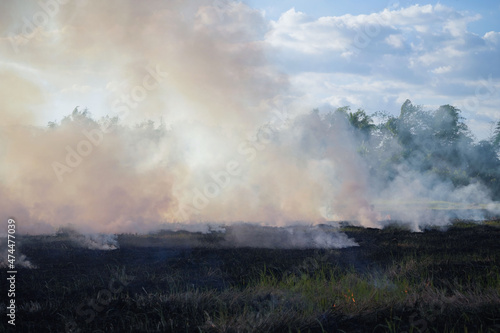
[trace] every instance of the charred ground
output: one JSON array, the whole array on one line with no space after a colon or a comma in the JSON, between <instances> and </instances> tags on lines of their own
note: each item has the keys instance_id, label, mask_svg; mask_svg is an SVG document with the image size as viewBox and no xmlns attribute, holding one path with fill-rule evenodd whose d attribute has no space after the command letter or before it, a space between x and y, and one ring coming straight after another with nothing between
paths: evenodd
<instances>
[{"instance_id":1,"label":"charred ground","mask_svg":"<svg viewBox=\"0 0 500 333\"><path fill-rule=\"evenodd\" d=\"M491 221L479 224L461 221L444 229L433 228L417 233L393 225L380 230L346 226L341 229L360 245L342 249L272 249L228 246L222 233L207 234L180 232L164 232L153 235L119 235L120 248L112 251L82 249L63 234L56 236L26 236L19 242L19 249L39 268L18 270L16 299L18 305L16 327L19 332L56 332L69 331L94 332L132 332L149 331L186 332L412 332L426 331L435 332L494 332L500 330L500 221ZM1 289L6 290L6 278L1 279ZM10 329L4 320L2 330Z\"/></svg>"}]
</instances>

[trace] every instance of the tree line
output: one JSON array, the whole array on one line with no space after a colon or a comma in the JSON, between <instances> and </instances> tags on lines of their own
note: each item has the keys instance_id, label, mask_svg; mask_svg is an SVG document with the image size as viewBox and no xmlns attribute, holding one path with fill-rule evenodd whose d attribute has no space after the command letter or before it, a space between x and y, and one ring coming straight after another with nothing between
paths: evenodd
<instances>
[{"instance_id":1,"label":"tree line","mask_svg":"<svg viewBox=\"0 0 500 333\"><path fill-rule=\"evenodd\" d=\"M493 199L500 200L500 120L495 124L493 133L490 138L477 142L465 122L459 109L451 105L442 105L436 110L425 110L422 106L414 105L407 99L401 107L399 115L395 116L379 111L370 116L362 109L353 112L347 105L325 114L320 114L316 108L307 117L309 123L316 122L316 126L323 127L323 133L333 128L335 123L341 121L348 123L348 127L354 136L358 152L366 162L370 171L370 175L383 182L391 181L397 176L402 165L408 171L413 171L422 174L431 174L443 181L451 182L455 187L465 186L475 182L480 182L488 188ZM374 118L380 119L378 123L374 123Z\"/></svg>"},{"instance_id":2,"label":"tree line","mask_svg":"<svg viewBox=\"0 0 500 333\"><path fill-rule=\"evenodd\" d=\"M435 110L425 110L422 106L414 105L407 99L401 107L399 115L395 116L385 112L377 112L372 115L367 114L362 108L352 112L348 105L323 114L317 109L294 120L292 125L298 130L300 143L298 152L301 156L320 159L337 145L351 145L361 157L368 167L370 178L381 184L388 184L401 174L401 170L434 177L442 182L448 182L456 188L479 182L489 188L491 199L500 200L500 120L495 123L492 135L486 140L477 141L469 129L459 109L451 105L443 105ZM64 118L61 123L49 122L49 128L54 129L61 125L76 123L92 127L102 126L107 127L121 127L118 117L106 117L98 121L93 120L87 110L81 111L76 108L71 115ZM154 122L150 120L136 125L134 133L139 134L157 142L169 132L162 121L157 127ZM349 139L338 137L338 130L350 132Z\"/></svg>"}]
</instances>

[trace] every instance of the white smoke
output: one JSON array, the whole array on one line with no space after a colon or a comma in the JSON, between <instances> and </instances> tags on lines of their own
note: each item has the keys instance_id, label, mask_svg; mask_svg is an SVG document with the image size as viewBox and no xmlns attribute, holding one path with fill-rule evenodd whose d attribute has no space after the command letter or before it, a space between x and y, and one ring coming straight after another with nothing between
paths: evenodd
<instances>
[{"instance_id":1,"label":"white smoke","mask_svg":"<svg viewBox=\"0 0 500 333\"><path fill-rule=\"evenodd\" d=\"M319 226L302 226L272 227L260 226L252 224L235 224L227 227L224 244L228 246L261 248L282 249L330 248L335 249L355 246L359 246L355 241L336 229L326 229Z\"/></svg>"},{"instance_id":2,"label":"white smoke","mask_svg":"<svg viewBox=\"0 0 500 333\"><path fill-rule=\"evenodd\" d=\"M21 244L19 241L16 241L14 249L13 255L15 259L14 261L14 265L16 268L20 267L24 268L33 269L39 268L32 263L26 256L20 252L20 248ZM7 256L11 253L8 252L9 247L8 246L8 241L7 234L2 234L4 235L0 235L0 268L6 268L10 266L11 262L8 260L13 258Z\"/></svg>"},{"instance_id":3,"label":"white smoke","mask_svg":"<svg viewBox=\"0 0 500 333\"><path fill-rule=\"evenodd\" d=\"M108 234L98 233L84 234L74 230L70 228L61 228L56 235L68 240L78 247L81 247L94 250L115 250L119 248L118 238L116 234Z\"/></svg>"},{"instance_id":4,"label":"white smoke","mask_svg":"<svg viewBox=\"0 0 500 333\"><path fill-rule=\"evenodd\" d=\"M28 234L51 233L70 222L77 232L70 234L75 243L87 248L109 250L118 248L116 233L146 233L157 230L170 223L192 224L195 231L209 232L208 226L200 227L206 221L230 226L236 221L246 221L261 225L285 227L265 229L269 234L244 226L235 226L226 233L235 243L285 247L339 247L356 245L342 233L314 229L286 228L299 220L316 225L330 219L355 221L365 227L379 227L385 213L417 223L448 220L445 210L429 213L432 204L417 210L415 202L446 201L462 204L476 200L489 209L498 209L481 184L472 184L459 189L432 176L401 168L390 182L379 184L370 173L370 161L362 157L364 143L356 136L347 120L340 117L325 119L317 112L309 115L312 105L303 105L300 92L293 91L287 77L268 61L269 50L264 41L269 26L263 14L241 2L185 1L150 1L146 4L131 0L87 2L85 9L71 2L61 6L47 25L36 29L27 37L22 19L4 14L14 9L31 17L38 4L26 7L17 2L0 2L0 26L10 38L0 40L0 90L0 111L3 121L0 133L0 221L9 214L20 220L19 232ZM90 90L89 101L104 90L106 95L101 97L111 118L95 118L80 109L63 119L56 119L50 128L35 127L39 107L56 104L58 95ZM11 41L21 41L18 55L12 51ZM252 240L245 232L262 237L263 243ZM406 202L415 204L407 209L397 209ZM392 146L396 153L400 147L395 139ZM88 103L75 98L75 105ZM160 119L159 124L146 119Z\"/></svg>"}]
</instances>

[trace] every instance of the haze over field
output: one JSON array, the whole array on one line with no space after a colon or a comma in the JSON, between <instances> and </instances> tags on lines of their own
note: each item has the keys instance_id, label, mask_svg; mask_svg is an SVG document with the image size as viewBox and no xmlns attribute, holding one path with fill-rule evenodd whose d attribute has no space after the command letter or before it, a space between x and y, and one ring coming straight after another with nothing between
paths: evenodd
<instances>
[{"instance_id":1,"label":"haze over field","mask_svg":"<svg viewBox=\"0 0 500 333\"><path fill-rule=\"evenodd\" d=\"M148 232L173 223L196 224L202 223L225 224L242 221L274 226L321 223L330 220L351 220L368 227L380 227L380 221L395 217L419 224L447 222L447 209L430 217L430 208L474 209L462 216L473 217L500 213L498 142L495 126L500 119L499 31L486 31L481 35L468 31L468 24L482 19L477 15L442 5L387 6L366 15L344 15L315 18L291 9L272 20L260 9L241 2L221 1L51 1L5 1L0 4L0 115L0 204L1 218L16 217L20 233L50 233L66 225L86 233ZM361 43L358 34L364 32L369 42ZM342 107L346 105L367 110L356 112Z\"/></svg>"}]
</instances>

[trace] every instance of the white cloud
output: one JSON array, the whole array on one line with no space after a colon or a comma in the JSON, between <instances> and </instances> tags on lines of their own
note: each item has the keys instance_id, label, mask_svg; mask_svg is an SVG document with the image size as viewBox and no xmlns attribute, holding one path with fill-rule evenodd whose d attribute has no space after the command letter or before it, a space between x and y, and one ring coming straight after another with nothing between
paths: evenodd
<instances>
[{"instance_id":1,"label":"white cloud","mask_svg":"<svg viewBox=\"0 0 500 333\"><path fill-rule=\"evenodd\" d=\"M287 48L296 51L312 54L322 53L329 50L334 50L339 51L344 49L347 39L342 33L343 23L337 20L330 20L330 18L324 18L314 21L302 12L296 12L293 8L283 14L277 22L273 22L271 31L266 35L266 41L276 48Z\"/></svg>"},{"instance_id":2,"label":"white cloud","mask_svg":"<svg viewBox=\"0 0 500 333\"><path fill-rule=\"evenodd\" d=\"M452 66L442 66L437 68L431 71L434 73L437 74L441 74L446 73L452 70Z\"/></svg>"},{"instance_id":3,"label":"white cloud","mask_svg":"<svg viewBox=\"0 0 500 333\"><path fill-rule=\"evenodd\" d=\"M495 45L499 45L500 43L500 32L491 31L486 33L485 34L483 38L483 39L490 43L494 44Z\"/></svg>"},{"instance_id":4,"label":"white cloud","mask_svg":"<svg viewBox=\"0 0 500 333\"><path fill-rule=\"evenodd\" d=\"M390 35L385 39L386 43L395 48L402 48L404 44L404 39L402 35Z\"/></svg>"}]
</instances>

